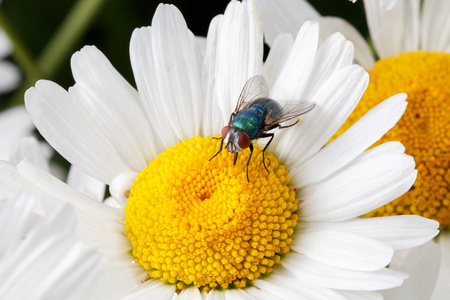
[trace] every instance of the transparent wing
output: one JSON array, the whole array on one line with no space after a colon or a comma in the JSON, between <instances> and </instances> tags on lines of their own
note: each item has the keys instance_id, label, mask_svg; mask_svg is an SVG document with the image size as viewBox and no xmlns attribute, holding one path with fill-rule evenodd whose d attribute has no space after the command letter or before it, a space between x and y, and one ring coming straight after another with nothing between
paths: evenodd
<instances>
[{"instance_id":1,"label":"transparent wing","mask_svg":"<svg viewBox=\"0 0 450 300\"><path fill-rule=\"evenodd\" d=\"M254 100L262 98L269 98L269 90L266 82L263 76L257 75L250 78L246 83L243 88L238 100L234 113L238 112L245 108L249 107Z\"/></svg>"},{"instance_id":2,"label":"transparent wing","mask_svg":"<svg viewBox=\"0 0 450 300\"><path fill-rule=\"evenodd\" d=\"M315 103L306 101L277 101L281 108L280 110L276 111L272 114L266 115L264 130L269 130L274 127L281 123L297 118L302 115L310 111L315 107Z\"/></svg>"}]
</instances>

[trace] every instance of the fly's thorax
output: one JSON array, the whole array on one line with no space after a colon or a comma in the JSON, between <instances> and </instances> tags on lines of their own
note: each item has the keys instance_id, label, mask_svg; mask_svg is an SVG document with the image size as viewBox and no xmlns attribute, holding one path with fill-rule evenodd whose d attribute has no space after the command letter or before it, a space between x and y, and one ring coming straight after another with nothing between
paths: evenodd
<instances>
[{"instance_id":1,"label":"fly's thorax","mask_svg":"<svg viewBox=\"0 0 450 300\"><path fill-rule=\"evenodd\" d=\"M229 126L240 129L243 133L244 132L252 139L256 138L260 132L259 132L264 120L264 110L262 106L256 105L249 108L243 110L238 113L233 120Z\"/></svg>"},{"instance_id":2,"label":"fly's thorax","mask_svg":"<svg viewBox=\"0 0 450 300\"><path fill-rule=\"evenodd\" d=\"M265 108L262 106L258 104L256 104L249 107L249 109L253 111L262 116L263 116L265 112Z\"/></svg>"}]
</instances>

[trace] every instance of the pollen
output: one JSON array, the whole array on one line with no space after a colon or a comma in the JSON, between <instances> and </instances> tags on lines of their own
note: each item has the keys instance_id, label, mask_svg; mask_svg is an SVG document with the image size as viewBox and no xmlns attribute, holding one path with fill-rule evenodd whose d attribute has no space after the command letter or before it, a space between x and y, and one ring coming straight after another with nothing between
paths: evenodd
<instances>
[{"instance_id":1,"label":"pollen","mask_svg":"<svg viewBox=\"0 0 450 300\"><path fill-rule=\"evenodd\" d=\"M368 217L407 214L414 214L433 219L441 223L441 229L448 228L450 224L450 78L450 54L436 53L414 52L379 60L370 72L370 82L368 88L350 118L342 127L336 136L342 133L370 109L384 99L401 92L406 92L408 105L404 114L400 120L376 145L389 141L399 141L406 147L406 153L414 157L418 174L417 179L410 191L394 201L367 214Z\"/></svg>"},{"instance_id":2,"label":"pollen","mask_svg":"<svg viewBox=\"0 0 450 300\"><path fill-rule=\"evenodd\" d=\"M279 263L283 254L289 252L294 229L298 221L296 212L299 202L296 198L294 188L288 185L289 181L288 172L271 153L265 159L268 173L262 162L262 148L255 145L252 157L248 167L249 181L246 174L247 162L250 152L249 148L240 152L236 164L233 166L233 155L225 149L211 161L210 158L219 150L220 140L209 137L202 138L198 136L167 149L153 160L138 176L129 196L128 203L125 207L126 215L125 221L126 227L125 235L131 240L135 262L143 266L148 272L149 276L174 285L180 290L189 285L194 285L207 292L214 288L243 287L264 275L272 272L275 264Z\"/></svg>"}]
</instances>

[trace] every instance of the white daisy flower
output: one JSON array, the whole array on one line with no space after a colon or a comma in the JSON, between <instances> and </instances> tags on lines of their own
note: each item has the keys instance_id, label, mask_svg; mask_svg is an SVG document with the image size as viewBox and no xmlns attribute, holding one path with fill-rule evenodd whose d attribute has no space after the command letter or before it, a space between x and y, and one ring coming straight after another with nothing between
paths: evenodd
<instances>
[{"instance_id":1,"label":"white daisy flower","mask_svg":"<svg viewBox=\"0 0 450 300\"><path fill-rule=\"evenodd\" d=\"M76 238L73 230L76 222L75 214L69 206L60 208L48 218L41 217L33 213L34 203L33 196L26 193L20 193L16 197L0 202L0 229L1 233L0 248L0 295L0 299L84 299L89 295L96 283L103 261L97 251L89 249L80 243Z\"/></svg>"},{"instance_id":2,"label":"white daisy flower","mask_svg":"<svg viewBox=\"0 0 450 300\"><path fill-rule=\"evenodd\" d=\"M111 193L125 205L125 210L106 206L67 186L25 161L15 167L7 162L0 165L2 177L34 191L67 201L75 207L80 217L77 229L80 237L86 244L97 247L107 258L107 265L93 296L104 299L171 299L177 293L177 299L291 299L350 299L381 296L377 291L401 285L406 275L387 268L395 251L423 244L437 234L437 222L414 216L361 219L357 217L396 198L409 189L416 177L413 159L405 154L401 143L391 142L363 152L396 123L406 108L405 94L393 96L376 107L334 142L324 145L351 113L368 84L368 76L362 67L352 64L353 45L340 34L334 34L318 47L319 25L307 21L295 37L283 35L276 42L264 64L262 60L263 44L261 21L253 1L232 1L223 16L216 17L211 23L204 56L179 11L171 5L159 5L150 27L137 29L131 38L130 53L137 90L125 81L96 47L86 47L72 57L72 68L76 84L67 91L53 82L40 81L26 93L26 106L38 129L54 148L80 169L110 186ZM266 154L267 170L262 162L262 147L256 145L248 167L249 181L246 175L249 150L241 151L234 166L232 154L225 150L211 160L219 148L220 139L212 139L227 123L246 81L254 75L264 75L271 98L313 102L317 106L294 127L277 131L274 139Z\"/></svg>"}]
</instances>

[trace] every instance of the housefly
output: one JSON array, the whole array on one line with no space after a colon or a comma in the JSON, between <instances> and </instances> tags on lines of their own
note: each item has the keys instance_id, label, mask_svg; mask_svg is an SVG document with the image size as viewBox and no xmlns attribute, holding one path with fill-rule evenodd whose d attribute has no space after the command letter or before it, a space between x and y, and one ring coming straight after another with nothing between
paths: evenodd
<instances>
[{"instance_id":1,"label":"housefly","mask_svg":"<svg viewBox=\"0 0 450 300\"><path fill-rule=\"evenodd\" d=\"M224 145L230 153L234 153L234 160L233 164L236 164L238 153L246 148L250 148L250 155L247 162L247 179L249 182L248 171L248 167L253 151L253 146L251 141L260 138L270 138L263 150L263 162L265 169L269 172L265 164L264 154L274 137L274 133L267 132L276 128L281 129L291 127L299 122L298 117L310 111L315 107L314 103L303 101L277 101L269 98L269 92L264 76L258 75L249 79L244 86L237 103L235 110L231 115L227 126L223 127L221 134L221 140L220 149L210 160L217 156L222 150ZM284 127L279 124L293 119L298 118L295 122Z\"/></svg>"}]
</instances>

